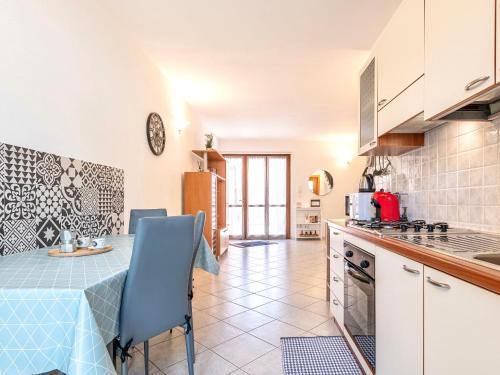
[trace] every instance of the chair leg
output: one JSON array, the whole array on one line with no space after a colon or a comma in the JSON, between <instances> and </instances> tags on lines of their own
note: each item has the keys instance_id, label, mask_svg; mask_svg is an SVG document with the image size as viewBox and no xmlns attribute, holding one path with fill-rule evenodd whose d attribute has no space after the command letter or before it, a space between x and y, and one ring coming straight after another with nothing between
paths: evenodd
<instances>
[{"instance_id":1,"label":"chair leg","mask_svg":"<svg viewBox=\"0 0 500 375\"><path fill-rule=\"evenodd\" d=\"M126 360L123 362L121 362L121 375L128 375L128 361Z\"/></svg>"},{"instance_id":2,"label":"chair leg","mask_svg":"<svg viewBox=\"0 0 500 375\"><path fill-rule=\"evenodd\" d=\"M189 338L190 336L190 344L191 346L192 360L194 364L196 360L195 348L194 345L195 344L194 337L193 320L192 307L191 300L190 302L189 300L188 305L190 316L190 322L191 328Z\"/></svg>"},{"instance_id":3,"label":"chair leg","mask_svg":"<svg viewBox=\"0 0 500 375\"><path fill-rule=\"evenodd\" d=\"M149 342L147 339L144 343L144 361L145 371L145 375L149 375Z\"/></svg>"},{"instance_id":4,"label":"chair leg","mask_svg":"<svg viewBox=\"0 0 500 375\"><path fill-rule=\"evenodd\" d=\"M192 330L187 328L185 328L185 340L187 356L188 372L189 375L194 375L194 359L193 361L194 355L194 349L191 344L192 334Z\"/></svg>"},{"instance_id":5,"label":"chair leg","mask_svg":"<svg viewBox=\"0 0 500 375\"><path fill-rule=\"evenodd\" d=\"M117 365L117 352L118 348L117 347L117 342L115 338L112 343L112 359L113 365L116 371Z\"/></svg>"}]
</instances>

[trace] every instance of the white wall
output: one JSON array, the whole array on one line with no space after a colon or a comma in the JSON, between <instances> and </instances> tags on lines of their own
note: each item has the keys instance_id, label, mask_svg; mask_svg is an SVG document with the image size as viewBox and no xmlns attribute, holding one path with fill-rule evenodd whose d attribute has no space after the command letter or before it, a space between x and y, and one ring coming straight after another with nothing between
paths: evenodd
<instances>
[{"instance_id":1,"label":"white wall","mask_svg":"<svg viewBox=\"0 0 500 375\"><path fill-rule=\"evenodd\" d=\"M196 119L190 116L189 109L170 89L164 77L98 0L73 1L55 0L6 0L1 2L0 21L0 142L8 143L121 168L125 169L125 217L131 207L167 207L171 214L181 213L181 179L183 171L191 169L193 161L190 150L202 141ZM159 112L167 128L166 152L158 158L149 151L145 133L145 121L151 111ZM176 121L186 121L192 124L180 134L176 129Z\"/></svg>"},{"instance_id":2,"label":"white wall","mask_svg":"<svg viewBox=\"0 0 500 375\"><path fill-rule=\"evenodd\" d=\"M356 145L356 137L348 139L321 142L317 141L285 140L235 140L219 138L218 142L220 151L228 153L291 153L291 172L292 236L294 236L296 202L301 201L305 205L309 205L311 199L321 198L322 218L344 218L344 194L352 192L357 192L359 180L365 165L366 158L353 156L357 154ZM311 193L308 188L308 179L310 174L319 169L326 169L333 175L334 185L332 192L327 195L319 197ZM348 165L346 160L351 160Z\"/></svg>"}]
</instances>

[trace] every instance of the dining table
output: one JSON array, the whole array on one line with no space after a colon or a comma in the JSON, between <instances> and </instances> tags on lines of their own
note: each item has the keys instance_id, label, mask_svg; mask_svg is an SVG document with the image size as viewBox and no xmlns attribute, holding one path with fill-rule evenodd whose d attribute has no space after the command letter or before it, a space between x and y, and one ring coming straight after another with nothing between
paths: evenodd
<instances>
[{"instance_id":1,"label":"dining table","mask_svg":"<svg viewBox=\"0 0 500 375\"><path fill-rule=\"evenodd\" d=\"M48 257L48 247L0 257L0 375L40 374L56 369L68 375L93 374L97 375L116 374L107 346L119 334L119 316L122 292L130 262L134 240L134 235L106 236L106 242L114 248L111 252L81 257ZM219 265L207 241L202 239L194 266L218 275Z\"/></svg>"}]
</instances>

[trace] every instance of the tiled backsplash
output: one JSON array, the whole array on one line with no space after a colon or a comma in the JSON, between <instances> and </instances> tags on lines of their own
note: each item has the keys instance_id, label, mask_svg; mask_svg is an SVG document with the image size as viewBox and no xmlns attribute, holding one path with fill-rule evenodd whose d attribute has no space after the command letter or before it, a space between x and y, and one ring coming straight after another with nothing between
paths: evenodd
<instances>
[{"instance_id":1,"label":"tiled backsplash","mask_svg":"<svg viewBox=\"0 0 500 375\"><path fill-rule=\"evenodd\" d=\"M122 232L124 208L124 174L123 170L10 145L0 143L0 256L58 244L61 229L70 229L81 235L87 235L95 237L107 234L117 234Z\"/></svg>"},{"instance_id":2,"label":"tiled backsplash","mask_svg":"<svg viewBox=\"0 0 500 375\"><path fill-rule=\"evenodd\" d=\"M390 176L376 177L376 189L382 188L392 192L408 193L408 216L412 219L422 218L430 222L447 221L454 226L489 231L500 232L500 189L499 134L500 125L488 123L449 122L425 133L425 147L398 157L390 157L393 168Z\"/></svg>"}]
</instances>

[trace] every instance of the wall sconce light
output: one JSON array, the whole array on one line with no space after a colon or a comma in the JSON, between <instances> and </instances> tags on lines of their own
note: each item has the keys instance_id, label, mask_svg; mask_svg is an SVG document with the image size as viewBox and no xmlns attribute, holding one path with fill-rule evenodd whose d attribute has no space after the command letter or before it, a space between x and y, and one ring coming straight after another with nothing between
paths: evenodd
<instances>
[{"instance_id":1,"label":"wall sconce light","mask_svg":"<svg viewBox=\"0 0 500 375\"><path fill-rule=\"evenodd\" d=\"M181 120L177 122L177 126L176 126L179 133L180 134L189 124L189 122L182 120Z\"/></svg>"}]
</instances>

